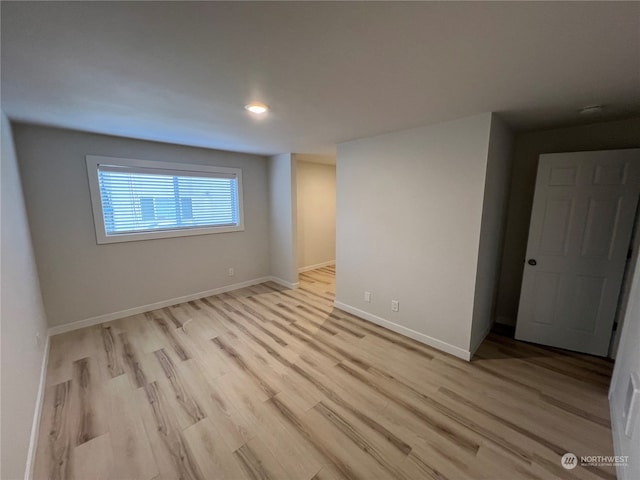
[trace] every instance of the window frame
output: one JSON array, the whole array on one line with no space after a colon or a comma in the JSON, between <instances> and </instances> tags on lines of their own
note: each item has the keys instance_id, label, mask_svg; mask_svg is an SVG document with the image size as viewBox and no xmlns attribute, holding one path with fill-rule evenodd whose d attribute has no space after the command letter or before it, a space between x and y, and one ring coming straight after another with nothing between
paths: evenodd
<instances>
[{"instance_id":1,"label":"window frame","mask_svg":"<svg viewBox=\"0 0 640 480\"><path fill-rule=\"evenodd\" d=\"M244 231L243 188L242 169L238 168L222 167L198 164L178 163L92 155L86 155L86 163L97 244L105 244L135 241L233 232ZM174 228L152 231L135 232L109 235L106 231L98 173L99 165L107 165L128 168L145 168L166 171L169 176L173 170L173 175L193 173L221 174L226 176L235 175L237 182L238 212L238 225L190 227Z\"/></svg>"}]
</instances>

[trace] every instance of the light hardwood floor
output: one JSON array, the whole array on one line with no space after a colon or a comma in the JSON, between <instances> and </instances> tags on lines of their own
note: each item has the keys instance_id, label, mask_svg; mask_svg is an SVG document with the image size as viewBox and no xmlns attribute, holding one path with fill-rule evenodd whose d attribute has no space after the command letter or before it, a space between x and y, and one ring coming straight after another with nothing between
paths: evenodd
<instances>
[{"instance_id":1,"label":"light hardwood floor","mask_svg":"<svg viewBox=\"0 0 640 480\"><path fill-rule=\"evenodd\" d=\"M566 451L581 455L612 455L607 393L612 364L606 360L534 346L491 333L470 364L332 308L335 272L329 267L301 274L301 289L290 290L268 283L52 337L35 470L36 479L334 479L339 478L398 479L615 479L613 467L562 469L559 459Z\"/></svg>"}]
</instances>

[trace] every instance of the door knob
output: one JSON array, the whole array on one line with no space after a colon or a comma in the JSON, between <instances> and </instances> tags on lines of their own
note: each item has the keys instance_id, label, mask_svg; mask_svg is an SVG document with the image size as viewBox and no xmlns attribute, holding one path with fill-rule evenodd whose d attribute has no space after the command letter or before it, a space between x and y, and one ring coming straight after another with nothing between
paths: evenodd
<instances>
[{"instance_id":1,"label":"door knob","mask_svg":"<svg viewBox=\"0 0 640 480\"><path fill-rule=\"evenodd\" d=\"M528 262L528 264L533 266L537 265L537 261L534 259L529 259Z\"/></svg>"}]
</instances>

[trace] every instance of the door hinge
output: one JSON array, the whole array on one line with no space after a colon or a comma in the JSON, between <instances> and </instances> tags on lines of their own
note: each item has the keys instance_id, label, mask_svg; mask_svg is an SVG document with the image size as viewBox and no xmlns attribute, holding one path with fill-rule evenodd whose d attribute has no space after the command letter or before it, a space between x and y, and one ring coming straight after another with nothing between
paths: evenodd
<instances>
[{"instance_id":1,"label":"door hinge","mask_svg":"<svg viewBox=\"0 0 640 480\"><path fill-rule=\"evenodd\" d=\"M632 254L633 252L631 248L629 248L627 254L627 259L631 259L632 258Z\"/></svg>"}]
</instances>

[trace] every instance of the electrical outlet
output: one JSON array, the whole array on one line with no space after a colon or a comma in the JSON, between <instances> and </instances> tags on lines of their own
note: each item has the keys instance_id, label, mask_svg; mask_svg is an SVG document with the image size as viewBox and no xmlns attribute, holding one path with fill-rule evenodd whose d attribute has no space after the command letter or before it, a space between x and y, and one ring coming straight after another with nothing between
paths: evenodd
<instances>
[{"instance_id":1,"label":"electrical outlet","mask_svg":"<svg viewBox=\"0 0 640 480\"><path fill-rule=\"evenodd\" d=\"M234 276L235 274L234 268L229 268L228 271L228 276Z\"/></svg>"},{"instance_id":2,"label":"electrical outlet","mask_svg":"<svg viewBox=\"0 0 640 480\"><path fill-rule=\"evenodd\" d=\"M364 294L364 301L370 303L371 301L371 292L365 291Z\"/></svg>"},{"instance_id":3,"label":"electrical outlet","mask_svg":"<svg viewBox=\"0 0 640 480\"><path fill-rule=\"evenodd\" d=\"M391 303L391 310L394 312L398 312L399 310L399 301L397 300L392 300Z\"/></svg>"}]
</instances>

